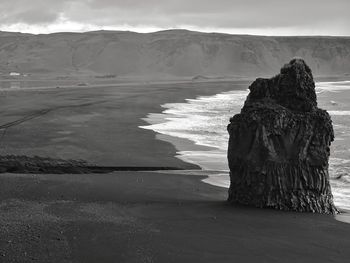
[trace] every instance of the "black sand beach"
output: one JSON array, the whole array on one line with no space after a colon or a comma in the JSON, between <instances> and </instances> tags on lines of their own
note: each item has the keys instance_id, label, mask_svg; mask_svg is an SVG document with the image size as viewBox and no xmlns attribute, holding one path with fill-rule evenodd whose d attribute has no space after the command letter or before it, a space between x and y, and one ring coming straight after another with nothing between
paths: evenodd
<instances>
[{"instance_id":1,"label":"black sand beach","mask_svg":"<svg viewBox=\"0 0 350 263\"><path fill-rule=\"evenodd\" d=\"M0 262L297 262L347 262L350 255L350 225L337 221L330 216L303 213L283 212L230 205L226 204L227 190L203 183L200 176L153 172L116 172L108 174L65 174L61 175L47 174L0 174ZM171 102L177 102L200 95L210 95L242 87L227 83L182 84L105 87L82 87L66 89L57 89L4 91L0 99L1 125L18 120L23 120L8 128L1 139L1 154L35 155L69 159L82 159L98 165L129 166L168 166L186 169L197 169L195 165L185 163L174 157L176 150L173 145L155 138L155 133L137 127L145 124L141 119L151 112L161 112L160 104ZM35 117L25 119L31 114Z\"/></svg>"},{"instance_id":2,"label":"black sand beach","mask_svg":"<svg viewBox=\"0 0 350 263\"><path fill-rule=\"evenodd\" d=\"M137 127L147 123L141 119L151 112L156 113L162 110L160 105L169 102L180 102L198 95L210 95L242 87L242 81L235 84L231 82L205 83L193 83L189 82L180 84L151 84L135 85L64 88L58 88L31 90L1 90L0 103L1 121L0 125L19 120L18 124L8 128L1 142L0 154L30 155L47 156L52 158L81 159L98 165L127 166L165 166L187 168L193 168L197 166L187 164L173 157L176 149L170 143L154 140L156 133ZM27 121L26 121L27 116L34 116Z\"/></svg>"}]
</instances>

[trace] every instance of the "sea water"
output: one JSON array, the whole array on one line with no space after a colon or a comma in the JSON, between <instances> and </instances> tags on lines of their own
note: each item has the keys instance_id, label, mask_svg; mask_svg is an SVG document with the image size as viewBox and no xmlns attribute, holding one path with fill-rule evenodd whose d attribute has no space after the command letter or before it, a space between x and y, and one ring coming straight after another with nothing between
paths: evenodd
<instances>
[{"instance_id":1,"label":"sea water","mask_svg":"<svg viewBox=\"0 0 350 263\"><path fill-rule=\"evenodd\" d=\"M230 118L235 114L239 113L249 92L246 90L233 90L233 91L221 93L213 96L202 96L195 99L188 99L183 103L169 103L162 105L164 111L160 114L156 114L150 113L145 120L152 124L141 128L151 129L161 134L192 140L196 145L207 146L208 150L185 150L178 149L178 157L185 161L197 164L210 175L202 181L207 183L223 187L229 187L229 182L227 158L228 134L226 128ZM335 134L335 140L332 144L331 149L331 156L329 162L329 171L332 190L334 197L335 204L344 209L350 209L350 81L343 81L339 82L322 82L316 83L316 91L318 99L318 106L328 111L331 116L333 122Z\"/></svg>"}]
</instances>

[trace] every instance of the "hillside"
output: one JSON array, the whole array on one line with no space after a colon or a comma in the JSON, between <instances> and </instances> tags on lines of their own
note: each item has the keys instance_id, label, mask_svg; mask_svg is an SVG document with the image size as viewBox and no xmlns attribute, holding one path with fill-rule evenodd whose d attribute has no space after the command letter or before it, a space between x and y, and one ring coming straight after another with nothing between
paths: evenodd
<instances>
[{"instance_id":1,"label":"hillside","mask_svg":"<svg viewBox=\"0 0 350 263\"><path fill-rule=\"evenodd\" d=\"M12 71L27 73L88 74L115 74L119 76L151 76L155 77L166 76L188 77L193 76L248 76L270 75L277 71L281 66L295 56L303 57L313 70L316 76L325 75L341 75L350 73L350 37L273 37L194 32L183 30L170 30L145 34L131 32L111 31L99 31L83 33L57 33L45 35L36 35L4 32L0 32L0 71L6 74Z\"/></svg>"}]
</instances>

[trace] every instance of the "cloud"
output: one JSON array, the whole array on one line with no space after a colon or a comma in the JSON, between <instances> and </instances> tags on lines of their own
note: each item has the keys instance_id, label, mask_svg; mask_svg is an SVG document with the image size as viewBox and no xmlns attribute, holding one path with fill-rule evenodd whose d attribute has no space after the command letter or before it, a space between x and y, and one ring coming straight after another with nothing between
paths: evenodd
<instances>
[{"instance_id":1,"label":"cloud","mask_svg":"<svg viewBox=\"0 0 350 263\"><path fill-rule=\"evenodd\" d=\"M151 0L145 1L133 0L32 0L0 0L0 18L1 28L18 24L29 26L33 25L39 27L45 25L52 28L65 22L77 25L100 28L122 28L126 27L135 28L172 28L185 27L199 29L211 29L219 31L245 30L250 31L256 29L257 32L276 29L303 31L330 34L343 34L350 35L350 17L347 13L350 8L350 1L346 0L296 0L292 1L288 0L219 0L215 1L209 0Z\"/></svg>"},{"instance_id":2,"label":"cloud","mask_svg":"<svg viewBox=\"0 0 350 263\"><path fill-rule=\"evenodd\" d=\"M46 0L33 0L29 1L23 0L1 0L0 5L0 23L3 24L25 23L29 24L42 24L55 22L59 18L60 14L64 11L65 5L71 1L67 0L56 1Z\"/></svg>"}]
</instances>

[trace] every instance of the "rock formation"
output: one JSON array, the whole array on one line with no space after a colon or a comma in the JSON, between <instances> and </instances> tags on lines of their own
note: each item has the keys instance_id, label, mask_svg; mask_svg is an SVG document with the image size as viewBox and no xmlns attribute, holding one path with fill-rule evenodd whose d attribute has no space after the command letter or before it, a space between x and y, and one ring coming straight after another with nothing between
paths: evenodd
<instances>
[{"instance_id":1,"label":"rock formation","mask_svg":"<svg viewBox=\"0 0 350 263\"><path fill-rule=\"evenodd\" d=\"M330 152L330 145L334 138L332 123L329 114L324 110L318 108L313 77L310 69L302 59L293 59L281 69L280 74L270 79L258 79L249 87L250 92L240 113L232 117L228 126L228 131L230 135L228 151L231 185L230 183L228 202L286 210L303 211L333 214L338 211L333 203L333 198L329 182L328 163Z\"/></svg>"}]
</instances>

